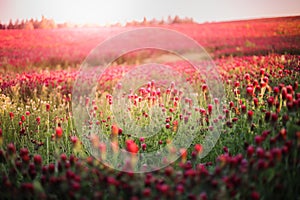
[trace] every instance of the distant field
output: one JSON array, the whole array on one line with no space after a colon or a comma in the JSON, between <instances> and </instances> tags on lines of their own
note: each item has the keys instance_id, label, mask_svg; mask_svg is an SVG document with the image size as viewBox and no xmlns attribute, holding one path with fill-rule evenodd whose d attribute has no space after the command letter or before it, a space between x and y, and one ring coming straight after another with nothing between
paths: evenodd
<instances>
[{"instance_id":1,"label":"distant field","mask_svg":"<svg viewBox=\"0 0 300 200\"><path fill-rule=\"evenodd\" d=\"M277 18L242 21L215 23L197 24L163 25L158 27L173 29L185 34L194 39L208 51L213 58L232 55L237 56L256 54L281 53L299 54L300 50L300 17L289 17L287 18ZM79 29L81 28L67 29L37 30L4 30L0 31L0 65L5 66L22 67L30 65L67 65L80 64L90 51L98 45L102 41L118 33L141 27L104 27L102 28L93 28ZM179 44L173 44L175 49Z\"/></svg>"}]
</instances>

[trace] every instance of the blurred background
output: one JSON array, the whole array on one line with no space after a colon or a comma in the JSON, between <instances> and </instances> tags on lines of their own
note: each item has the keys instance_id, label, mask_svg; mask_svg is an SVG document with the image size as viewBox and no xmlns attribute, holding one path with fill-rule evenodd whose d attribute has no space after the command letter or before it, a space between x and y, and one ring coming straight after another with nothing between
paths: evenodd
<instances>
[{"instance_id":1,"label":"blurred background","mask_svg":"<svg viewBox=\"0 0 300 200\"><path fill-rule=\"evenodd\" d=\"M42 16L49 19L53 19L57 23L90 24L104 25L120 23L124 25L128 22L136 21L151 20L154 18L157 20L163 20L167 21L168 17L191 18L196 22L209 22L259 18L283 16L291 16L300 14L300 1L294 0L228 0L224 1L212 0L166 0L162 1L158 0L153 0L149 1L143 0L128 0L124 1L116 0L79 0L75 2L71 0L54 0L50 1L28 0L0 0L0 21L7 24L11 19L14 23L18 19L41 19Z\"/></svg>"}]
</instances>

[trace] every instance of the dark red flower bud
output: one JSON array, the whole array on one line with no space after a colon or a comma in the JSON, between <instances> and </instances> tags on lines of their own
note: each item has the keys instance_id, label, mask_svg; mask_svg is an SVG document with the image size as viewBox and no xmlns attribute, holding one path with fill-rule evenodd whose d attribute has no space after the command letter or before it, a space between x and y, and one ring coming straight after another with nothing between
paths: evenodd
<instances>
[{"instance_id":1,"label":"dark red flower bud","mask_svg":"<svg viewBox=\"0 0 300 200\"><path fill-rule=\"evenodd\" d=\"M259 200L260 198L260 196L258 192L254 191L251 193L251 199L254 200Z\"/></svg>"},{"instance_id":2,"label":"dark red flower bud","mask_svg":"<svg viewBox=\"0 0 300 200\"><path fill-rule=\"evenodd\" d=\"M149 188L145 188L143 191L143 197L149 197L151 194L151 189Z\"/></svg>"},{"instance_id":3,"label":"dark red flower bud","mask_svg":"<svg viewBox=\"0 0 300 200\"><path fill-rule=\"evenodd\" d=\"M206 92L208 87L206 86L208 85L204 84L202 86L202 91L205 92Z\"/></svg>"},{"instance_id":4,"label":"dark red flower bud","mask_svg":"<svg viewBox=\"0 0 300 200\"><path fill-rule=\"evenodd\" d=\"M50 104L46 104L46 111L49 111L50 109Z\"/></svg>"},{"instance_id":5,"label":"dark red flower bud","mask_svg":"<svg viewBox=\"0 0 300 200\"><path fill-rule=\"evenodd\" d=\"M251 157L253 154L255 150L255 148L253 146L249 145L247 149L247 156Z\"/></svg>"},{"instance_id":6,"label":"dark red flower bud","mask_svg":"<svg viewBox=\"0 0 300 200\"><path fill-rule=\"evenodd\" d=\"M248 113L248 119L251 120L252 120L252 119L254 112L251 110L249 110Z\"/></svg>"},{"instance_id":7,"label":"dark red flower bud","mask_svg":"<svg viewBox=\"0 0 300 200\"><path fill-rule=\"evenodd\" d=\"M271 116L271 112L267 111L265 114L265 121L269 122L267 121L269 121Z\"/></svg>"},{"instance_id":8,"label":"dark red flower bud","mask_svg":"<svg viewBox=\"0 0 300 200\"><path fill-rule=\"evenodd\" d=\"M264 139L262 139L264 138L258 135L256 136L255 137L255 143L259 145L263 142Z\"/></svg>"},{"instance_id":9,"label":"dark red flower bud","mask_svg":"<svg viewBox=\"0 0 300 200\"><path fill-rule=\"evenodd\" d=\"M253 90L254 92L253 87L249 86L249 88L248 86L246 90L248 95L253 96Z\"/></svg>"},{"instance_id":10,"label":"dark red flower bud","mask_svg":"<svg viewBox=\"0 0 300 200\"><path fill-rule=\"evenodd\" d=\"M253 98L253 101L256 108L258 105L258 98Z\"/></svg>"},{"instance_id":11,"label":"dark red flower bud","mask_svg":"<svg viewBox=\"0 0 300 200\"><path fill-rule=\"evenodd\" d=\"M274 97L270 96L267 100L268 104L270 107L274 105Z\"/></svg>"},{"instance_id":12,"label":"dark red flower bud","mask_svg":"<svg viewBox=\"0 0 300 200\"><path fill-rule=\"evenodd\" d=\"M256 153L259 158L263 158L264 156L264 152L263 148L259 147L256 148Z\"/></svg>"},{"instance_id":13,"label":"dark red flower bud","mask_svg":"<svg viewBox=\"0 0 300 200\"><path fill-rule=\"evenodd\" d=\"M273 121L274 123L277 122L278 118L278 115L276 113L272 113L271 116L272 123Z\"/></svg>"},{"instance_id":14,"label":"dark red flower bud","mask_svg":"<svg viewBox=\"0 0 300 200\"><path fill-rule=\"evenodd\" d=\"M279 87L274 87L273 90L274 94L277 95L278 95L280 90Z\"/></svg>"},{"instance_id":15,"label":"dark red flower bud","mask_svg":"<svg viewBox=\"0 0 300 200\"><path fill-rule=\"evenodd\" d=\"M246 113L246 106L245 105L241 105L241 109L243 113Z\"/></svg>"},{"instance_id":16,"label":"dark red flower bud","mask_svg":"<svg viewBox=\"0 0 300 200\"><path fill-rule=\"evenodd\" d=\"M249 79L250 81L250 76L247 72L244 76L244 79L248 81Z\"/></svg>"},{"instance_id":17,"label":"dark red flower bud","mask_svg":"<svg viewBox=\"0 0 300 200\"><path fill-rule=\"evenodd\" d=\"M34 161L35 165L41 165L42 163L42 157L41 156L37 154L38 155L34 155Z\"/></svg>"},{"instance_id":18,"label":"dark red flower bud","mask_svg":"<svg viewBox=\"0 0 300 200\"><path fill-rule=\"evenodd\" d=\"M233 101L229 102L229 107L232 108L234 107L234 103L232 102Z\"/></svg>"}]
</instances>

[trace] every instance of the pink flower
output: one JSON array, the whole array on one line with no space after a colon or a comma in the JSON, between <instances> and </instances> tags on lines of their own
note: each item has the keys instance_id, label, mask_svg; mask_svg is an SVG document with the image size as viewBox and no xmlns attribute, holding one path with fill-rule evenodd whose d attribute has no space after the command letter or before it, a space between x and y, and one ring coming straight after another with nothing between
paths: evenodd
<instances>
[{"instance_id":1,"label":"pink flower","mask_svg":"<svg viewBox=\"0 0 300 200\"><path fill-rule=\"evenodd\" d=\"M14 114L15 113L11 112L8 114L10 115L10 119L13 120L14 116Z\"/></svg>"},{"instance_id":2,"label":"pink flower","mask_svg":"<svg viewBox=\"0 0 300 200\"><path fill-rule=\"evenodd\" d=\"M145 143L142 143L141 146L143 151L145 151L147 146Z\"/></svg>"},{"instance_id":3,"label":"pink flower","mask_svg":"<svg viewBox=\"0 0 300 200\"><path fill-rule=\"evenodd\" d=\"M61 138L63 134L63 130L59 125L57 128L56 126L55 134L56 132L56 137L59 138Z\"/></svg>"},{"instance_id":4,"label":"pink flower","mask_svg":"<svg viewBox=\"0 0 300 200\"><path fill-rule=\"evenodd\" d=\"M40 121L41 119L42 118L38 117L36 119L37 124L40 125Z\"/></svg>"},{"instance_id":5,"label":"pink flower","mask_svg":"<svg viewBox=\"0 0 300 200\"><path fill-rule=\"evenodd\" d=\"M128 151L135 154L138 153L139 149L138 145L132 140L127 140L126 143L126 147L127 151Z\"/></svg>"},{"instance_id":6,"label":"pink flower","mask_svg":"<svg viewBox=\"0 0 300 200\"><path fill-rule=\"evenodd\" d=\"M249 110L248 113L248 119L251 120L252 120L252 119L254 112L251 110Z\"/></svg>"},{"instance_id":7,"label":"pink flower","mask_svg":"<svg viewBox=\"0 0 300 200\"><path fill-rule=\"evenodd\" d=\"M210 104L208 106L208 113L211 114L212 112L213 106L214 105Z\"/></svg>"},{"instance_id":8,"label":"pink flower","mask_svg":"<svg viewBox=\"0 0 300 200\"><path fill-rule=\"evenodd\" d=\"M26 119L24 115L21 116L21 120L23 123Z\"/></svg>"},{"instance_id":9,"label":"pink flower","mask_svg":"<svg viewBox=\"0 0 300 200\"><path fill-rule=\"evenodd\" d=\"M33 157L35 165L41 165L42 163L42 157L41 156L37 154L38 155L34 155L34 159Z\"/></svg>"},{"instance_id":10,"label":"pink flower","mask_svg":"<svg viewBox=\"0 0 300 200\"><path fill-rule=\"evenodd\" d=\"M253 96L253 87L250 86L246 88L247 93L248 95Z\"/></svg>"},{"instance_id":11,"label":"pink flower","mask_svg":"<svg viewBox=\"0 0 300 200\"><path fill-rule=\"evenodd\" d=\"M203 149L202 145L198 144L197 145L196 143L194 148L197 153L201 153Z\"/></svg>"}]
</instances>

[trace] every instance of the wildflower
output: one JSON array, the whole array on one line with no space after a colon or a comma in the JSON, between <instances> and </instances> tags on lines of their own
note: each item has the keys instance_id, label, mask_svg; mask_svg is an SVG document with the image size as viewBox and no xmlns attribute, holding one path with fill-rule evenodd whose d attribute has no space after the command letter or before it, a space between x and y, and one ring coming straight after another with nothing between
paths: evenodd
<instances>
[{"instance_id":1,"label":"wildflower","mask_svg":"<svg viewBox=\"0 0 300 200\"><path fill-rule=\"evenodd\" d=\"M147 146L145 143L142 143L141 146L143 151L145 151Z\"/></svg>"},{"instance_id":2,"label":"wildflower","mask_svg":"<svg viewBox=\"0 0 300 200\"><path fill-rule=\"evenodd\" d=\"M234 106L234 104L231 100L229 103L230 108L233 108Z\"/></svg>"},{"instance_id":3,"label":"wildflower","mask_svg":"<svg viewBox=\"0 0 300 200\"><path fill-rule=\"evenodd\" d=\"M235 116L232 120L232 122L237 122L238 120L237 116L236 118Z\"/></svg>"},{"instance_id":4,"label":"wildflower","mask_svg":"<svg viewBox=\"0 0 300 200\"><path fill-rule=\"evenodd\" d=\"M253 98L253 100L255 107L257 107L259 102L258 103L258 98Z\"/></svg>"},{"instance_id":5,"label":"wildflower","mask_svg":"<svg viewBox=\"0 0 300 200\"><path fill-rule=\"evenodd\" d=\"M258 145L262 143L263 139L263 137L258 135L256 136L255 137L255 141L257 145L258 143Z\"/></svg>"},{"instance_id":6,"label":"wildflower","mask_svg":"<svg viewBox=\"0 0 300 200\"><path fill-rule=\"evenodd\" d=\"M20 151L20 156L23 162L28 163L30 159L29 154L29 152L27 148L21 148Z\"/></svg>"},{"instance_id":7,"label":"wildflower","mask_svg":"<svg viewBox=\"0 0 300 200\"><path fill-rule=\"evenodd\" d=\"M211 114L212 112L213 106L214 105L210 104L208 106L208 113Z\"/></svg>"},{"instance_id":8,"label":"wildflower","mask_svg":"<svg viewBox=\"0 0 300 200\"><path fill-rule=\"evenodd\" d=\"M265 113L265 121L269 121L271 116L271 111L270 113L269 111Z\"/></svg>"},{"instance_id":9,"label":"wildflower","mask_svg":"<svg viewBox=\"0 0 300 200\"><path fill-rule=\"evenodd\" d=\"M20 185L22 191L26 193L27 192L31 194L35 193L34 192L34 185L31 183L22 183L21 186Z\"/></svg>"},{"instance_id":10,"label":"wildflower","mask_svg":"<svg viewBox=\"0 0 300 200\"><path fill-rule=\"evenodd\" d=\"M293 87L295 91L298 89L298 82L296 80Z\"/></svg>"},{"instance_id":11,"label":"wildflower","mask_svg":"<svg viewBox=\"0 0 300 200\"><path fill-rule=\"evenodd\" d=\"M9 143L7 146L7 151L9 155L12 155L16 153L16 148L14 144L13 143Z\"/></svg>"},{"instance_id":12,"label":"wildflower","mask_svg":"<svg viewBox=\"0 0 300 200\"><path fill-rule=\"evenodd\" d=\"M182 163L185 163L187 159L187 150L183 148L181 150L180 148L181 159Z\"/></svg>"},{"instance_id":13,"label":"wildflower","mask_svg":"<svg viewBox=\"0 0 300 200\"><path fill-rule=\"evenodd\" d=\"M284 140L286 140L287 134L287 130L284 128L283 127L280 131L280 134Z\"/></svg>"},{"instance_id":14,"label":"wildflower","mask_svg":"<svg viewBox=\"0 0 300 200\"><path fill-rule=\"evenodd\" d=\"M139 149L138 145L132 140L127 140L126 143L126 147L127 151L128 151L135 154L138 153Z\"/></svg>"},{"instance_id":15,"label":"wildflower","mask_svg":"<svg viewBox=\"0 0 300 200\"><path fill-rule=\"evenodd\" d=\"M241 105L241 109L243 113L246 113L246 105L242 104L244 105Z\"/></svg>"},{"instance_id":16,"label":"wildflower","mask_svg":"<svg viewBox=\"0 0 300 200\"><path fill-rule=\"evenodd\" d=\"M200 144L196 144L194 148L195 150L198 154L202 152L203 150L203 146Z\"/></svg>"},{"instance_id":17,"label":"wildflower","mask_svg":"<svg viewBox=\"0 0 300 200\"><path fill-rule=\"evenodd\" d=\"M123 129L119 128L118 130L118 134L121 135L122 135L123 131Z\"/></svg>"},{"instance_id":18,"label":"wildflower","mask_svg":"<svg viewBox=\"0 0 300 200\"><path fill-rule=\"evenodd\" d=\"M251 193L251 199L254 200L259 200L260 198L260 196L258 192L254 191Z\"/></svg>"},{"instance_id":19,"label":"wildflower","mask_svg":"<svg viewBox=\"0 0 300 200\"><path fill-rule=\"evenodd\" d=\"M41 156L37 154L36 156L35 154L33 160L34 158L34 164L40 166L42 163L42 157Z\"/></svg>"},{"instance_id":20,"label":"wildflower","mask_svg":"<svg viewBox=\"0 0 300 200\"><path fill-rule=\"evenodd\" d=\"M37 117L36 120L37 124L40 125L41 118L39 117Z\"/></svg>"},{"instance_id":21,"label":"wildflower","mask_svg":"<svg viewBox=\"0 0 300 200\"><path fill-rule=\"evenodd\" d=\"M246 88L247 94L251 96L253 96L253 90L254 92L253 87L250 86Z\"/></svg>"},{"instance_id":22,"label":"wildflower","mask_svg":"<svg viewBox=\"0 0 300 200\"><path fill-rule=\"evenodd\" d=\"M278 119L278 115L276 113L272 113L271 115L271 119L274 124Z\"/></svg>"},{"instance_id":23,"label":"wildflower","mask_svg":"<svg viewBox=\"0 0 300 200\"><path fill-rule=\"evenodd\" d=\"M214 102L215 104L219 104L219 99L218 98L214 98Z\"/></svg>"},{"instance_id":24,"label":"wildflower","mask_svg":"<svg viewBox=\"0 0 300 200\"><path fill-rule=\"evenodd\" d=\"M264 156L264 152L263 148L259 147L256 148L256 153L258 157L263 158Z\"/></svg>"},{"instance_id":25,"label":"wildflower","mask_svg":"<svg viewBox=\"0 0 300 200\"><path fill-rule=\"evenodd\" d=\"M56 132L56 137L59 138L61 138L63 134L63 129L62 129L60 124L59 123L57 128L56 126L55 134Z\"/></svg>"},{"instance_id":26,"label":"wildflower","mask_svg":"<svg viewBox=\"0 0 300 200\"><path fill-rule=\"evenodd\" d=\"M248 119L251 120L252 120L252 119L254 112L251 110L249 110L248 113Z\"/></svg>"},{"instance_id":27,"label":"wildflower","mask_svg":"<svg viewBox=\"0 0 300 200\"><path fill-rule=\"evenodd\" d=\"M274 94L277 95L279 94L279 87L274 87L273 90Z\"/></svg>"},{"instance_id":28,"label":"wildflower","mask_svg":"<svg viewBox=\"0 0 300 200\"><path fill-rule=\"evenodd\" d=\"M254 147L250 145L251 146L248 146L247 150L247 154L250 158L252 156L255 150L255 148Z\"/></svg>"},{"instance_id":29,"label":"wildflower","mask_svg":"<svg viewBox=\"0 0 300 200\"><path fill-rule=\"evenodd\" d=\"M208 198L206 192L202 192L200 195L200 199L203 200L207 200Z\"/></svg>"},{"instance_id":30,"label":"wildflower","mask_svg":"<svg viewBox=\"0 0 300 200\"><path fill-rule=\"evenodd\" d=\"M236 88L240 86L239 80L238 82L237 80L234 84L235 89Z\"/></svg>"},{"instance_id":31,"label":"wildflower","mask_svg":"<svg viewBox=\"0 0 300 200\"><path fill-rule=\"evenodd\" d=\"M180 185L177 185L176 189L179 193L183 193L184 191L184 186L182 184L178 184Z\"/></svg>"},{"instance_id":32,"label":"wildflower","mask_svg":"<svg viewBox=\"0 0 300 200\"><path fill-rule=\"evenodd\" d=\"M169 188L169 186L165 184L163 184L159 186L159 190L163 193L166 194L168 192Z\"/></svg>"},{"instance_id":33,"label":"wildflower","mask_svg":"<svg viewBox=\"0 0 300 200\"><path fill-rule=\"evenodd\" d=\"M168 122L166 125L166 129L169 129L170 128L170 124Z\"/></svg>"},{"instance_id":34,"label":"wildflower","mask_svg":"<svg viewBox=\"0 0 300 200\"><path fill-rule=\"evenodd\" d=\"M112 135L114 136L118 136L119 132L119 128L115 125L112 125L111 130Z\"/></svg>"},{"instance_id":35,"label":"wildflower","mask_svg":"<svg viewBox=\"0 0 300 200\"><path fill-rule=\"evenodd\" d=\"M67 158L67 155L64 153L63 152L60 156L60 158L62 162L66 162Z\"/></svg>"},{"instance_id":36,"label":"wildflower","mask_svg":"<svg viewBox=\"0 0 300 200\"><path fill-rule=\"evenodd\" d=\"M281 91L282 97L284 99L286 99L288 93L287 92L287 88L285 87L283 87Z\"/></svg>"},{"instance_id":37,"label":"wildflower","mask_svg":"<svg viewBox=\"0 0 300 200\"><path fill-rule=\"evenodd\" d=\"M270 96L267 100L269 106L270 108L273 104L274 106L274 97Z\"/></svg>"},{"instance_id":38,"label":"wildflower","mask_svg":"<svg viewBox=\"0 0 300 200\"><path fill-rule=\"evenodd\" d=\"M173 131L176 132L178 127L178 121L176 120L174 121L173 122Z\"/></svg>"},{"instance_id":39,"label":"wildflower","mask_svg":"<svg viewBox=\"0 0 300 200\"><path fill-rule=\"evenodd\" d=\"M267 84L269 80L269 79L266 75L263 79L263 81Z\"/></svg>"},{"instance_id":40,"label":"wildflower","mask_svg":"<svg viewBox=\"0 0 300 200\"><path fill-rule=\"evenodd\" d=\"M204 84L202 86L202 91L205 92L206 92L208 87L206 86L208 85Z\"/></svg>"},{"instance_id":41,"label":"wildflower","mask_svg":"<svg viewBox=\"0 0 300 200\"><path fill-rule=\"evenodd\" d=\"M50 104L47 103L46 106L46 111L49 112L50 108Z\"/></svg>"},{"instance_id":42,"label":"wildflower","mask_svg":"<svg viewBox=\"0 0 300 200\"><path fill-rule=\"evenodd\" d=\"M8 114L10 115L10 119L13 120L14 116L14 114L15 113L11 112Z\"/></svg>"},{"instance_id":43,"label":"wildflower","mask_svg":"<svg viewBox=\"0 0 300 200\"><path fill-rule=\"evenodd\" d=\"M244 76L244 79L248 81L250 80L250 76L247 72Z\"/></svg>"},{"instance_id":44,"label":"wildflower","mask_svg":"<svg viewBox=\"0 0 300 200\"><path fill-rule=\"evenodd\" d=\"M78 141L78 140L77 136L71 136L70 139L74 146L75 145L76 145Z\"/></svg>"},{"instance_id":45,"label":"wildflower","mask_svg":"<svg viewBox=\"0 0 300 200\"><path fill-rule=\"evenodd\" d=\"M143 196L145 197L149 197L151 194L151 189L149 188L145 188L143 191Z\"/></svg>"}]
</instances>

